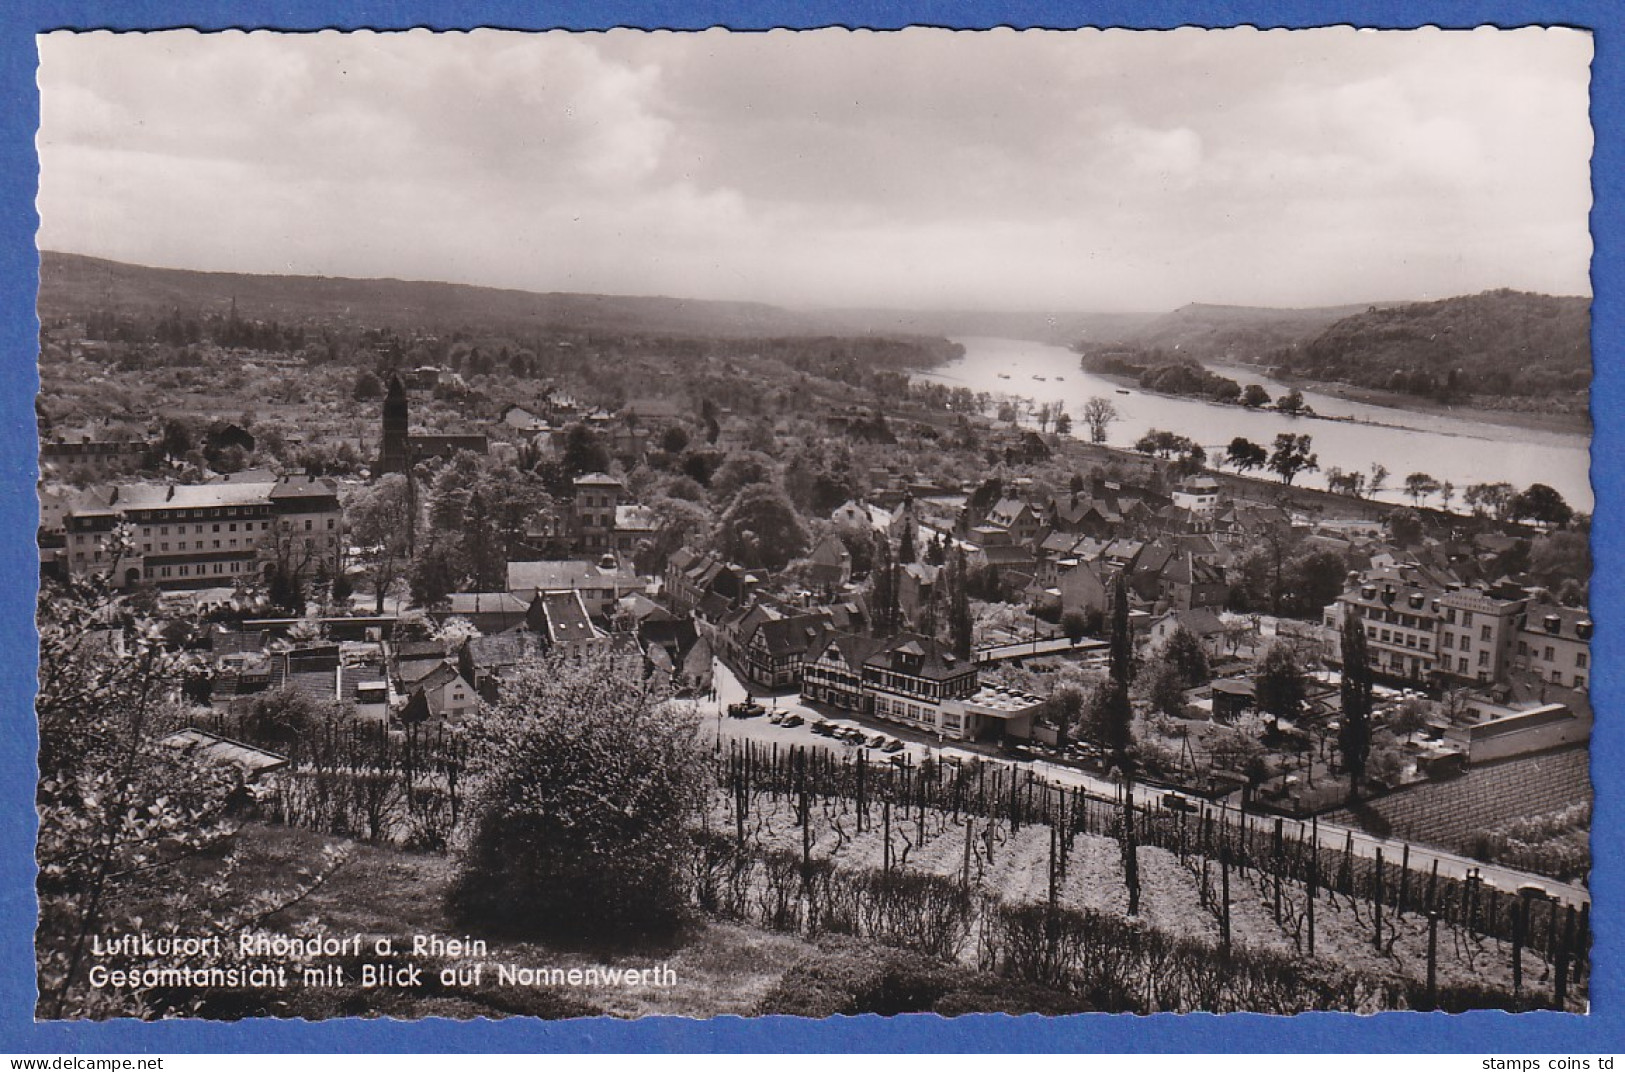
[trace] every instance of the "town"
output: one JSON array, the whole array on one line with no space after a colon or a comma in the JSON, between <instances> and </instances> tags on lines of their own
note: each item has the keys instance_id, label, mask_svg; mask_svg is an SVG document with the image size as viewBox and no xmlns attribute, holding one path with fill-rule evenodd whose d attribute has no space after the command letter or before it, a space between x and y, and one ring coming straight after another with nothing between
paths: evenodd
<instances>
[{"instance_id":1,"label":"town","mask_svg":"<svg viewBox=\"0 0 1625 1072\"><path fill-rule=\"evenodd\" d=\"M947 339L702 337L270 321L235 302L204 316L92 309L43 317L40 414L42 601L66 591L101 591L96 632L115 655L144 627L174 656L185 715L164 744L236 772L253 816L366 841L442 851L460 839L455 779L447 809L420 812L413 791L350 812L304 795L335 734L461 763L465 729L562 661L635 667L697 718L705 749L732 768L811 754L855 772L872 765L925 790L926 771L974 769L1069 808L1142 807L1151 825L1210 813L1281 848L1285 821L1314 847L1373 863L1379 906L1387 866L1420 890L1422 868L1514 897L1508 928L1550 927L1543 949L1569 958L1589 864L1589 521L1546 485L1461 488L1464 507L1426 473L1392 477L1380 466L1312 488L1314 422L1262 445L1202 428L1171 429L1112 445L1113 396L1051 402L983 394L916 376L957 356ZM1112 736L1114 686L1132 703L1132 748ZM1370 712L1345 713L1348 678L1368 685ZM1351 629L1364 637L1363 666L1344 665ZM1232 901L1226 876L1222 931L1228 949ZM1411 504L1379 497L1390 478Z\"/></svg>"}]
</instances>

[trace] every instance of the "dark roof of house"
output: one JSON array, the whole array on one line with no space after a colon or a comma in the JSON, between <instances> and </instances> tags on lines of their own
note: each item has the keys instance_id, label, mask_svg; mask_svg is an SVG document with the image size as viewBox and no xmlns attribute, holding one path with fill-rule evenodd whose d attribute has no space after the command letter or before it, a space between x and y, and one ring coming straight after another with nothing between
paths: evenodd
<instances>
[{"instance_id":1,"label":"dark roof of house","mask_svg":"<svg viewBox=\"0 0 1625 1072\"><path fill-rule=\"evenodd\" d=\"M808 652L829 627L827 619L819 615L799 615L778 620L761 622L756 631L772 655L784 655Z\"/></svg>"},{"instance_id":2,"label":"dark roof of house","mask_svg":"<svg viewBox=\"0 0 1625 1072\"><path fill-rule=\"evenodd\" d=\"M578 592L553 592L539 594L536 601L542 613L549 641L555 644L596 640L603 634L593 625Z\"/></svg>"},{"instance_id":3,"label":"dark roof of house","mask_svg":"<svg viewBox=\"0 0 1625 1072\"><path fill-rule=\"evenodd\" d=\"M461 677L455 668L446 663L442 663L437 667L433 668L430 672L414 682L412 687L414 691L423 691L445 687Z\"/></svg>"},{"instance_id":4,"label":"dark roof of house","mask_svg":"<svg viewBox=\"0 0 1625 1072\"><path fill-rule=\"evenodd\" d=\"M522 632L516 632L492 636L470 637L464 642L464 649L475 667L488 669L514 666L524 661L535 653L536 637Z\"/></svg>"},{"instance_id":5,"label":"dark roof of house","mask_svg":"<svg viewBox=\"0 0 1625 1072\"><path fill-rule=\"evenodd\" d=\"M920 635L904 633L890 639L864 661L865 666L936 680L945 680L976 672L974 662L969 660L960 660L937 641Z\"/></svg>"}]
</instances>

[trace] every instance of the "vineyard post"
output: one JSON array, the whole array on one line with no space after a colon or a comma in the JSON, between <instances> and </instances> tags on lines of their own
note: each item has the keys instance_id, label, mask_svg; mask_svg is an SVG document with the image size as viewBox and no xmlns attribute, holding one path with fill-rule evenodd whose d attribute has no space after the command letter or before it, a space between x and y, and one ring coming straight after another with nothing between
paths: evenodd
<instances>
[{"instance_id":1,"label":"vineyard post","mask_svg":"<svg viewBox=\"0 0 1625 1072\"><path fill-rule=\"evenodd\" d=\"M1307 946L1310 957L1314 957L1316 937L1315 929L1315 908L1318 897L1319 873L1319 860L1318 817L1312 817L1312 838L1308 890L1307 910L1308 942Z\"/></svg>"},{"instance_id":2,"label":"vineyard post","mask_svg":"<svg viewBox=\"0 0 1625 1072\"><path fill-rule=\"evenodd\" d=\"M974 818L968 815L965 819L965 834L964 857L962 877L962 889L968 895L969 889L972 853L972 845L974 825Z\"/></svg>"},{"instance_id":3,"label":"vineyard post","mask_svg":"<svg viewBox=\"0 0 1625 1072\"><path fill-rule=\"evenodd\" d=\"M1019 816L1020 792L1020 783L1015 769L1012 767L1010 782L1009 813L1010 832L1013 836L1018 832L1020 823Z\"/></svg>"},{"instance_id":4,"label":"vineyard post","mask_svg":"<svg viewBox=\"0 0 1625 1072\"><path fill-rule=\"evenodd\" d=\"M883 798L882 805L883 833L883 854L882 869L883 873L889 873L891 866L891 806L890 793Z\"/></svg>"},{"instance_id":5,"label":"vineyard post","mask_svg":"<svg viewBox=\"0 0 1625 1072\"><path fill-rule=\"evenodd\" d=\"M1409 869L1410 845L1407 841L1403 847L1399 890L1396 911L1401 918L1404 914L1409 885Z\"/></svg>"},{"instance_id":6,"label":"vineyard post","mask_svg":"<svg viewBox=\"0 0 1625 1072\"><path fill-rule=\"evenodd\" d=\"M1427 968L1426 980L1428 1009L1432 1010L1437 1008L1437 941L1439 913L1430 903L1427 913L1428 923Z\"/></svg>"},{"instance_id":7,"label":"vineyard post","mask_svg":"<svg viewBox=\"0 0 1625 1072\"><path fill-rule=\"evenodd\" d=\"M1274 864L1274 905L1274 921L1278 926L1281 922L1283 853L1283 818L1277 817L1274 824L1273 850Z\"/></svg>"},{"instance_id":8,"label":"vineyard post","mask_svg":"<svg viewBox=\"0 0 1625 1072\"><path fill-rule=\"evenodd\" d=\"M1528 897L1521 897L1514 910L1512 922L1512 939L1511 962L1513 993L1515 998L1521 995L1523 978L1522 961L1522 950L1524 939L1524 928L1526 924L1530 901Z\"/></svg>"},{"instance_id":9,"label":"vineyard post","mask_svg":"<svg viewBox=\"0 0 1625 1072\"><path fill-rule=\"evenodd\" d=\"M1056 828L1052 823L1049 827L1048 896L1049 907L1053 912L1057 899L1057 833Z\"/></svg>"},{"instance_id":10,"label":"vineyard post","mask_svg":"<svg viewBox=\"0 0 1625 1072\"><path fill-rule=\"evenodd\" d=\"M1427 892L1426 905L1428 911L1433 912L1437 907L1437 883L1439 862L1436 855L1432 863Z\"/></svg>"},{"instance_id":11,"label":"vineyard post","mask_svg":"<svg viewBox=\"0 0 1625 1072\"><path fill-rule=\"evenodd\" d=\"M1350 897L1354 898L1356 893L1352 843L1352 829L1346 830L1343 860L1339 880L1339 884Z\"/></svg>"},{"instance_id":12,"label":"vineyard post","mask_svg":"<svg viewBox=\"0 0 1625 1072\"><path fill-rule=\"evenodd\" d=\"M1546 940L1546 952L1548 960L1555 962L1554 954L1557 944L1557 922L1560 909L1559 902L1554 898L1549 901L1548 925Z\"/></svg>"},{"instance_id":13,"label":"vineyard post","mask_svg":"<svg viewBox=\"0 0 1625 1072\"><path fill-rule=\"evenodd\" d=\"M1577 983L1582 969L1588 966L1590 941L1589 936L1589 902L1583 902L1580 907L1579 917L1577 928L1573 967Z\"/></svg>"},{"instance_id":14,"label":"vineyard post","mask_svg":"<svg viewBox=\"0 0 1625 1072\"><path fill-rule=\"evenodd\" d=\"M1202 814L1201 833L1201 843L1199 851L1201 858L1201 885L1200 894L1203 905L1207 905L1209 898L1209 871L1211 831L1210 813L1205 807Z\"/></svg>"},{"instance_id":15,"label":"vineyard post","mask_svg":"<svg viewBox=\"0 0 1625 1072\"><path fill-rule=\"evenodd\" d=\"M1382 921L1384 873L1383 860L1383 852L1380 846L1376 848L1373 907L1374 917L1374 947L1380 954L1382 947L1383 926Z\"/></svg>"},{"instance_id":16,"label":"vineyard post","mask_svg":"<svg viewBox=\"0 0 1625 1072\"><path fill-rule=\"evenodd\" d=\"M1576 912L1573 905L1568 905L1566 911L1566 917L1560 941L1555 992L1556 1006L1560 1011L1566 1008L1569 967L1571 960L1571 952L1574 944L1576 925Z\"/></svg>"},{"instance_id":17,"label":"vineyard post","mask_svg":"<svg viewBox=\"0 0 1625 1072\"><path fill-rule=\"evenodd\" d=\"M1224 955L1229 956L1231 949L1230 888L1229 874L1230 850L1227 842L1221 841L1220 854L1222 893L1221 926L1221 944Z\"/></svg>"},{"instance_id":18,"label":"vineyard post","mask_svg":"<svg viewBox=\"0 0 1625 1072\"><path fill-rule=\"evenodd\" d=\"M860 751L857 756L856 767L856 826L859 833L864 832L867 805L866 796L866 760L864 752Z\"/></svg>"}]
</instances>

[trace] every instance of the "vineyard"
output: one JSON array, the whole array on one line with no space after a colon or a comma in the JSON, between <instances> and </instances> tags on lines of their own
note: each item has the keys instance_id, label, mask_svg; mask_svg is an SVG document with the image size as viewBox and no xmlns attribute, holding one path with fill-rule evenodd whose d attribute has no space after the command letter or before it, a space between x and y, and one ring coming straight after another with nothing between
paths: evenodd
<instances>
[{"instance_id":1,"label":"vineyard","mask_svg":"<svg viewBox=\"0 0 1625 1072\"><path fill-rule=\"evenodd\" d=\"M1291 1012L1311 1008L1584 1008L1588 912L1406 867L1403 860L1368 859L1276 825L1262 830L1220 807L1189 813L1095 798L1036 780L1029 770L993 765L899 767L807 749L765 750L747 744L732 749L719 766L720 795L707 818L695 869L696 897L707 911L784 931L855 934L1043 985L1091 995L1100 1007L1146 1012L1195 1009ZM1139 912L1130 916L1129 854L1135 862Z\"/></svg>"},{"instance_id":2,"label":"vineyard","mask_svg":"<svg viewBox=\"0 0 1625 1072\"><path fill-rule=\"evenodd\" d=\"M1264 1011L1506 1008L1585 1009L1589 911L1411 868L1407 859L1369 858L1325 844L1314 829L1244 822L1232 809L1170 810L1148 795L1110 801L1036 779L1029 768L977 763L876 763L866 754L736 743L716 758L716 793L702 817L686 867L695 904L709 916L808 937L849 934L1072 995L1092 1007L1115 1011ZM267 819L296 827L438 852L454 843L465 793L462 743L442 733L389 736L350 725L312 736L297 747L296 763L261 794L257 808Z\"/></svg>"}]
</instances>

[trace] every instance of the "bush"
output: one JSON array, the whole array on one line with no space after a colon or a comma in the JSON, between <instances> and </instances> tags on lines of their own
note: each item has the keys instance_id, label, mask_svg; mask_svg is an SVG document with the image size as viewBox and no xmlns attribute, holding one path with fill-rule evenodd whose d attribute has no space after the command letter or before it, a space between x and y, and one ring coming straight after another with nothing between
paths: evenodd
<instances>
[{"instance_id":1,"label":"bush","mask_svg":"<svg viewBox=\"0 0 1625 1072\"><path fill-rule=\"evenodd\" d=\"M688 898L684 862L690 850L688 829L703 797L705 767L693 709L671 703L652 679L645 679L640 655L600 651L582 655L559 654L504 681L502 703L471 720L477 757L472 769L487 771L473 795L470 829L449 896L453 913L468 925L498 932L620 942L668 936L684 919Z\"/></svg>"}]
</instances>

